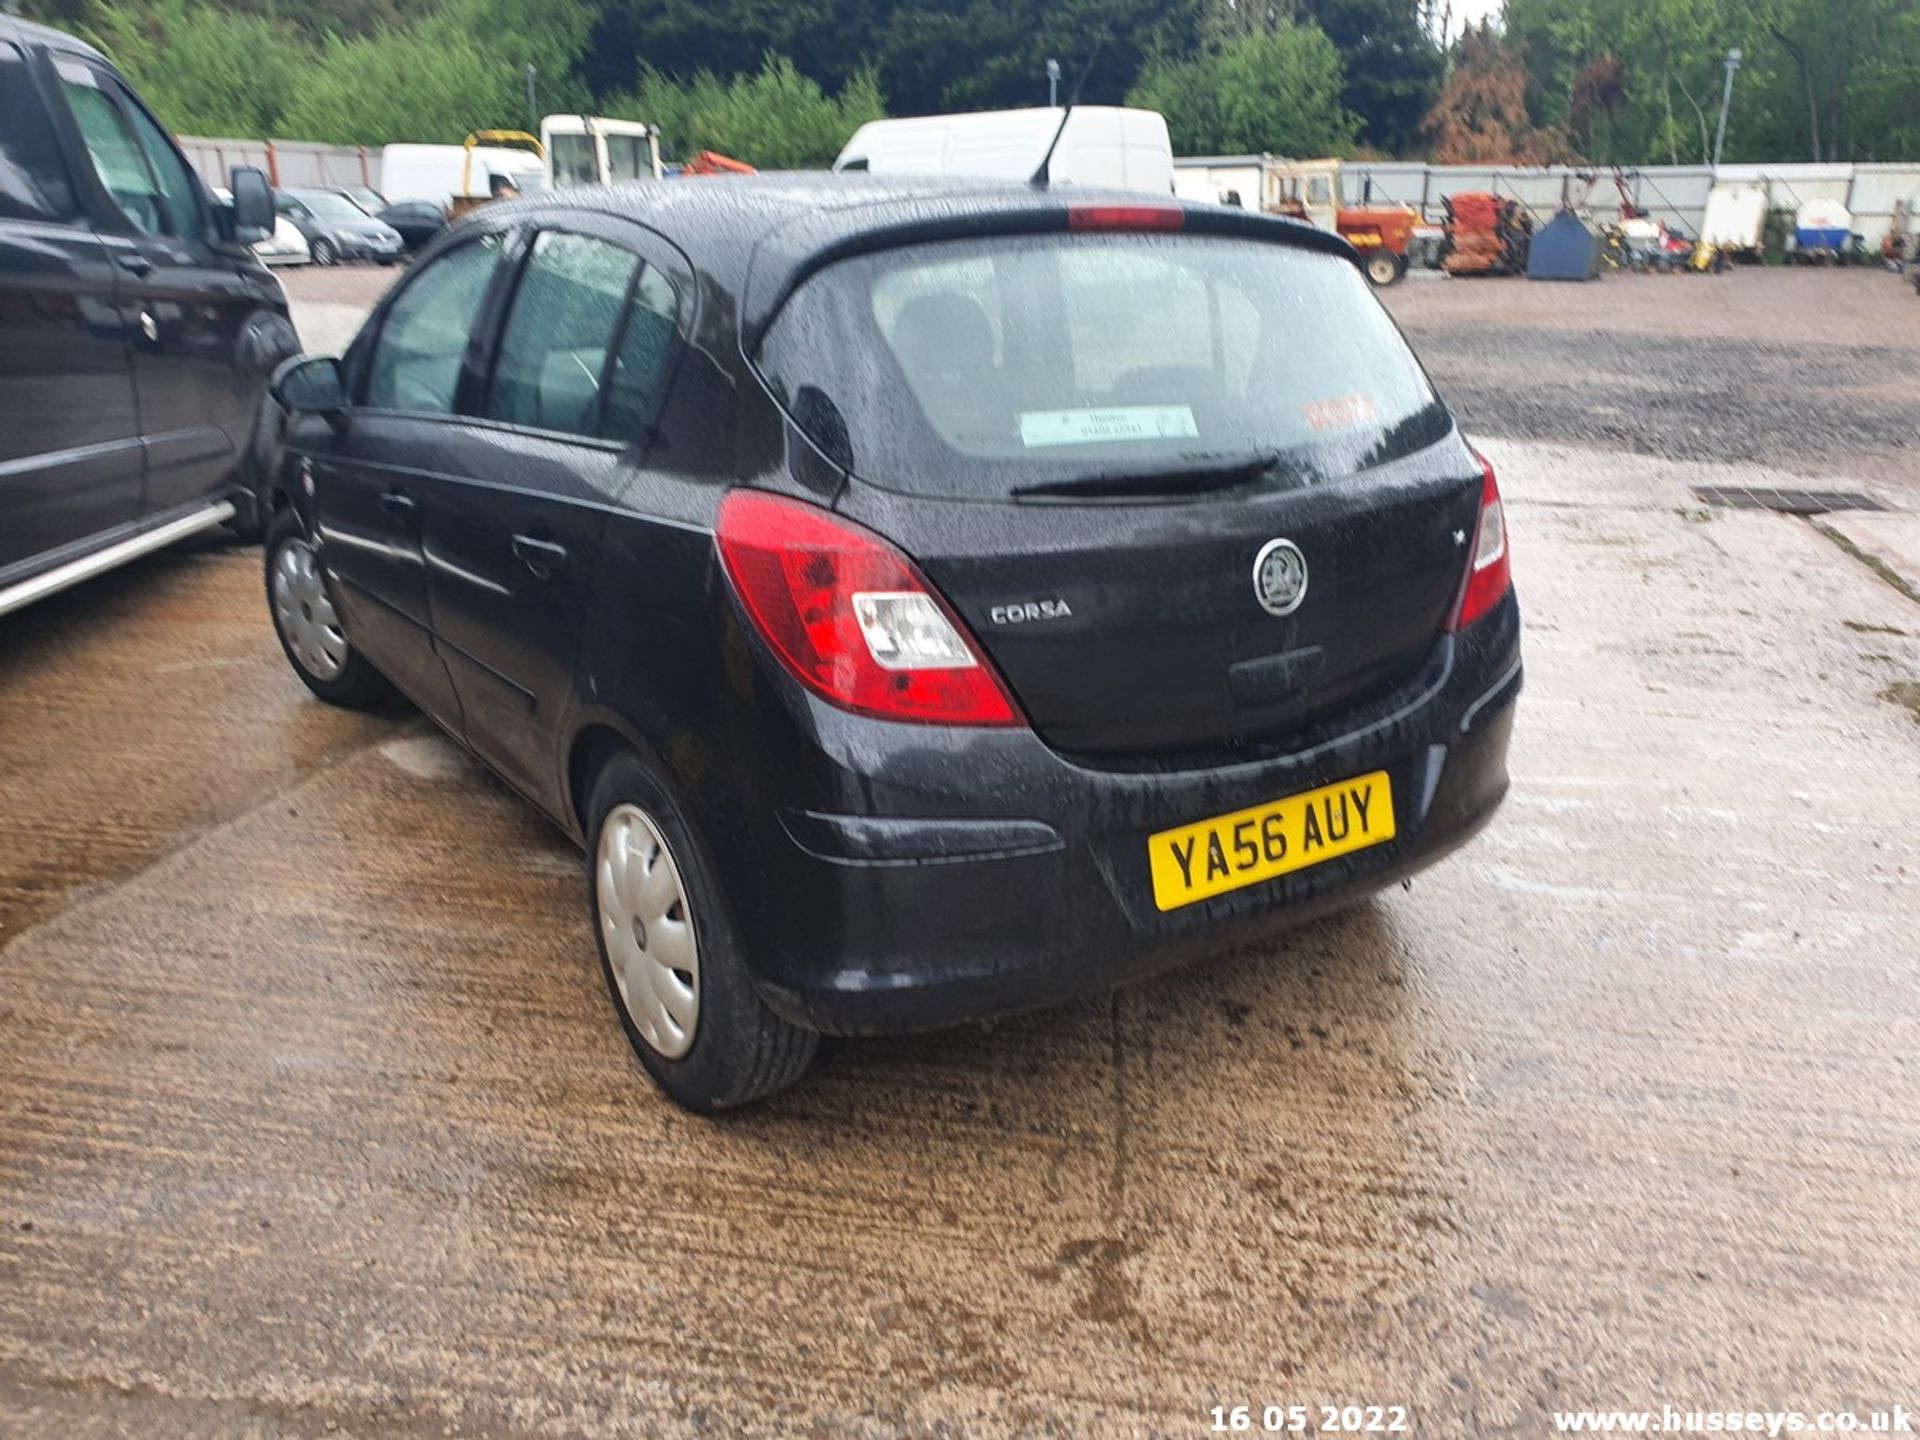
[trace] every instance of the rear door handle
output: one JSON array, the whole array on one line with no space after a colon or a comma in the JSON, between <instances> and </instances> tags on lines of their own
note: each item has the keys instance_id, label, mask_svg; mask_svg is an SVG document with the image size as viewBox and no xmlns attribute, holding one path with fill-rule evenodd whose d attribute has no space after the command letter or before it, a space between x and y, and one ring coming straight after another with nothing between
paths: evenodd
<instances>
[{"instance_id":1,"label":"rear door handle","mask_svg":"<svg viewBox=\"0 0 1920 1440\"><path fill-rule=\"evenodd\" d=\"M512 551L538 579L547 580L565 567L568 553L565 546L522 534L512 536Z\"/></svg>"},{"instance_id":2,"label":"rear door handle","mask_svg":"<svg viewBox=\"0 0 1920 1440\"><path fill-rule=\"evenodd\" d=\"M402 515L411 513L415 508L415 502L407 493L396 489L382 493L378 500L382 509L393 515Z\"/></svg>"},{"instance_id":3,"label":"rear door handle","mask_svg":"<svg viewBox=\"0 0 1920 1440\"><path fill-rule=\"evenodd\" d=\"M121 267L133 275L143 277L151 273L154 263L146 256L137 252L125 252L116 255L116 261Z\"/></svg>"}]
</instances>

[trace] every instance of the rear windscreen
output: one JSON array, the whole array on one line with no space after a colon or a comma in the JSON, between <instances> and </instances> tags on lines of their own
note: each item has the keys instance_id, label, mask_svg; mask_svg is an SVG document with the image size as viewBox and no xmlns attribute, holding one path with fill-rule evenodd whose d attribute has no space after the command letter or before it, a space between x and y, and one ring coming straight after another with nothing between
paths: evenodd
<instances>
[{"instance_id":1,"label":"rear windscreen","mask_svg":"<svg viewBox=\"0 0 1920 1440\"><path fill-rule=\"evenodd\" d=\"M775 393L816 443L873 484L921 493L989 498L1035 482L1093 474L1127 474L1275 455L1293 482L1340 476L1431 444L1451 428L1422 371L1354 265L1342 258L1273 243L1222 236L1068 233L967 240L890 249L831 265L806 281L782 308L759 349L757 364Z\"/></svg>"}]
</instances>

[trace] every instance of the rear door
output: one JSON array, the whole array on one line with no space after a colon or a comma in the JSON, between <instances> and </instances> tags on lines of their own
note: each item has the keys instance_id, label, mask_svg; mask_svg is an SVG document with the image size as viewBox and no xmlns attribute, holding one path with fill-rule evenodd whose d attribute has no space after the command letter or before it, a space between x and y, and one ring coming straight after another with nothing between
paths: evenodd
<instances>
[{"instance_id":1,"label":"rear door","mask_svg":"<svg viewBox=\"0 0 1920 1440\"><path fill-rule=\"evenodd\" d=\"M219 251L204 189L166 134L117 75L78 56L57 61L60 82L109 208L101 232L119 273L120 302L132 343L135 387L146 453L145 511L165 512L208 497L236 470L247 443L264 378L247 330L263 299L266 280L255 259Z\"/></svg>"},{"instance_id":2,"label":"rear door","mask_svg":"<svg viewBox=\"0 0 1920 1440\"><path fill-rule=\"evenodd\" d=\"M116 270L85 218L60 149L48 86L34 74L42 67L10 42L0 41L0 576L48 561L54 552L136 519L141 495L141 454L128 343L117 304Z\"/></svg>"},{"instance_id":3,"label":"rear door","mask_svg":"<svg viewBox=\"0 0 1920 1440\"><path fill-rule=\"evenodd\" d=\"M841 508L902 544L967 621L1042 735L1062 749L1095 756L1211 755L1282 741L1414 682L1433 661L1462 578L1479 495L1480 472L1393 326L1349 260L1268 240L1092 231L906 246L828 267L796 292L768 335L759 358L777 393L817 396L794 414L838 412L854 474Z\"/></svg>"},{"instance_id":4,"label":"rear door","mask_svg":"<svg viewBox=\"0 0 1920 1440\"><path fill-rule=\"evenodd\" d=\"M339 426L303 418L299 437L314 481L313 506L325 566L354 644L421 707L457 732L460 713L447 667L434 646L422 525L426 492L465 428L456 408L463 384L477 362L476 325L503 263L504 236L477 235L409 274L377 321L378 329L358 343L349 357L349 384L355 403Z\"/></svg>"},{"instance_id":5,"label":"rear door","mask_svg":"<svg viewBox=\"0 0 1920 1440\"><path fill-rule=\"evenodd\" d=\"M435 629L461 704L467 742L537 801L562 813L557 748L570 701L587 593L608 511L649 446L655 412L673 355L679 295L689 291L677 254L638 226L582 215L526 235L518 275L498 326L490 373L471 399L472 422L447 441L423 496L427 562Z\"/></svg>"}]
</instances>

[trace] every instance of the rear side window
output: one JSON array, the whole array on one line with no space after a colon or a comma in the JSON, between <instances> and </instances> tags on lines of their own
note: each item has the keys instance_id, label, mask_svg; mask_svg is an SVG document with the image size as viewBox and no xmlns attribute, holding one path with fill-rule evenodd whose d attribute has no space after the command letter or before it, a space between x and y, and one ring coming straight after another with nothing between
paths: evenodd
<instances>
[{"instance_id":1,"label":"rear side window","mask_svg":"<svg viewBox=\"0 0 1920 1440\"><path fill-rule=\"evenodd\" d=\"M888 250L834 264L802 284L773 322L756 356L765 379L818 444L842 456L850 442L853 469L877 486L962 497L992 497L1037 480L1176 467L1181 462L1280 456L1276 484L1337 477L1419 448L1444 436L1451 424L1405 343L1352 264L1338 257L1250 239L1195 235L1055 234L958 241Z\"/></svg>"},{"instance_id":2,"label":"rear side window","mask_svg":"<svg viewBox=\"0 0 1920 1440\"><path fill-rule=\"evenodd\" d=\"M643 439L657 412L665 387L676 331L677 299L675 289L662 271L648 264L636 285L625 328L610 381L603 433L611 438L634 441Z\"/></svg>"},{"instance_id":3,"label":"rear side window","mask_svg":"<svg viewBox=\"0 0 1920 1440\"><path fill-rule=\"evenodd\" d=\"M602 390L610 355L640 261L632 252L590 237L545 230L537 238L518 285L498 351L485 410L490 419L591 437L598 432Z\"/></svg>"},{"instance_id":4,"label":"rear side window","mask_svg":"<svg viewBox=\"0 0 1920 1440\"><path fill-rule=\"evenodd\" d=\"M7 42L0 42L0 219L62 221L73 219L77 212L74 195L59 153L51 122L34 87L22 51Z\"/></svg>"},{"instance_id":5,"label":"rear side window","mask_svg":"<svg viewBox=\"0 0 1920 1440\"><path fill-rule=\"evenodd\" d=\"M477 314L502 252L499 235L481 237L442 254L411 279L393 302L376 337L369 366L365 404L375 408L434 414L452 414L462 365Z\"/></svg>"}]
</instances>

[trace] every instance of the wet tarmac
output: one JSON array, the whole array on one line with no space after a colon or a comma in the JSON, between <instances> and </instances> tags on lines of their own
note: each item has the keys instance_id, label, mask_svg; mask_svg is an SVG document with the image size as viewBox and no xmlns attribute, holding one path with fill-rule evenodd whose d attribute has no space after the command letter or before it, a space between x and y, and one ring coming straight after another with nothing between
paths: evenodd
<instances>
[{"instance_id":1,"label":"wet tarmac","mask_svg":"<svg viewBox=\"0 0 1920 1440\"><path fill-rule=\"evenodd\" d=\"M1532 444L1489 444L1505 483L1530 634L1511 803L1484 838L1412 885L1277 946L992 1029L835 1047L798 1091L716 1124L676 1112L646 1087L600 990L578 856L521 803L408 713L344 716L309 700L274 647L251 548L172 553L0 623L0 1435L1205 1436L1216 1404L1405 1404L1414 1436L1544 1436L1552 1409L1579 1406L1861 1407L1920 1399L1920 725L1892 695L1920 681L1920 606L1805 521L1700 508L1693 485L1767 483L1755 467L1689 466Z\"/></svg>"}]
</instances>

